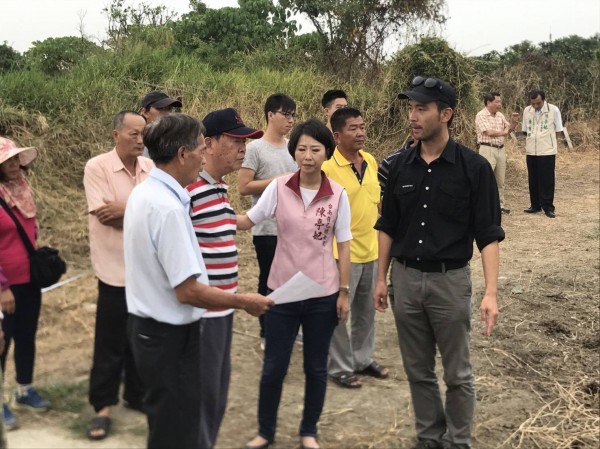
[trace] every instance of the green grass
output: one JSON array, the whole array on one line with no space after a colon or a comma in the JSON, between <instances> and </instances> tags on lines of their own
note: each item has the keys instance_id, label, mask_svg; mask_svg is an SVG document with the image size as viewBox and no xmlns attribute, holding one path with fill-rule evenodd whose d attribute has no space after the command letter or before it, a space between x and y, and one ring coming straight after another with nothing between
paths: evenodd
<instances>
[{"instance_id":1,"label":"green grass","mask_svg":"<svg viewBox=\"0 0 600 449\"><path fill-rule=\"evenodd\" d=\"M71 417L70 421L66 427L76 435L80 436L85 434L88 422L88 417L83 412L87 405L88 391L88 380L75 383L59 383L51 384L39 387L40 394L50 401L52 405L52 410L56 412L66 414Z\"/></svg>"}]
</instances>

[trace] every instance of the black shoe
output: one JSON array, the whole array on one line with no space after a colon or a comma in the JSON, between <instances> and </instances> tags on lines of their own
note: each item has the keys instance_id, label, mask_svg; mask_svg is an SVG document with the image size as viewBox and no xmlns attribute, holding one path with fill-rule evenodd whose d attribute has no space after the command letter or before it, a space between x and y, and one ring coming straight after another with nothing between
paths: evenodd
<instances>
[{"instance_id":1,"label":"black shoe","mask_svg":"<svg viewBox=\"0 0 600 449\"><path fill-rule=\"evenodd\" d=\"M501 208L501 213L506 214L510 214L510 209L506 208Z\"/></svg>"},{"instance_id":2,"label":"black shoe","mask_svg":"<svg viewBox=\"0 0 600 449\"><path fill-rule=\"evenodd\" d=\"M420 439L417 444L417 445L412 448L413 449L443 449L443 445L440 443L434 440L426 439Z\"/></svg>"},{"instance_id":3,"label":"black shoe","mask_svg":"<svg viewBox=\"0 0 600 449\"><path fill-rule=\"evenodd\" d=\"M273 441L269 441L257 446L246 445L242 448L245 449L267 449L272 443L273 445Z\"/></svg>"},{"instance_id":4,"label":"black shoe","mask_svg":"<svg viewBox=\"0 0 600 449\"><path fill-rule=\"evenodd\" d=\"M523 212L528 213L537 213L541 211L543 209L539 208L530 207L523 210L525 211Z\"/></svg>"},{"instance_id":5,"label":"black shoe","mask_svg":"<svg viewBox=\"0 0 600 449\"><path fill-rule=\"evenodd\" d=\"M556 216L555 211L551 210L546 210L548 211L544 211L546 216L549 218L556 218Z\"/></svg>"}]
</instances>

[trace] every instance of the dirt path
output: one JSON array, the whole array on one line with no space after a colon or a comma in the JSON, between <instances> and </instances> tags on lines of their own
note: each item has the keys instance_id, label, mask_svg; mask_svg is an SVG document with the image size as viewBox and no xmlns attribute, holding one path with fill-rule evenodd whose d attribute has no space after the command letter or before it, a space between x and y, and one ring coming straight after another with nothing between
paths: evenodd
<instances>
[{"instance_id":1,"label":"dirt path","mask_svg":"<svg viewBox=\"0 0 600 449\"><path fill-rule=\"evenodd\" d=\"M472 353L478 394L474 439L474 449L517 448L598 447L598 339L599 208L599 171L597 151L560 154L557 161L556 220L547 219L543 214L527 215L521 210L529 205L523 157L515 153L509 164L507 197L512 213L502 222L508 238L501 246L501 275L499 289L501 319L491 339L482 338L476 312L473 317ZM18 413L22 428L9 434L9 445L16 448L145 447L145 423L141 415L117 407L114 432L109 440L92 444L79 436L92 411L85 405L93 335L95 281L89 276L79 283L45 295L39 342L36 379L45 388L56 388L56 410L44 415ZM320 424L320 440L324 448L405 448L412 444L414 433L408 386L401 364L392 314L377 315L377 346L375 358L391 369L392 375L385 381L365 379L363 388L350 391L329 384L325 409ZM262 361L255 319L239 313L236 318L233 348L233 371L228 409L221 431L218 448L239 448L256 433L257 390ZM303 381L300 346L297 346L285 385L280 410L276 449L298 447L297 430L302 409ZM241 290L254 290L256 275L253 249L248 235L241 235ZM472 262L476 311L482 294L482 276L480 262L477 255ZM553 405L535 420L531 419L547 404ZM586 437L591 426L595 432Z\"/></svg>"}]
</instances>

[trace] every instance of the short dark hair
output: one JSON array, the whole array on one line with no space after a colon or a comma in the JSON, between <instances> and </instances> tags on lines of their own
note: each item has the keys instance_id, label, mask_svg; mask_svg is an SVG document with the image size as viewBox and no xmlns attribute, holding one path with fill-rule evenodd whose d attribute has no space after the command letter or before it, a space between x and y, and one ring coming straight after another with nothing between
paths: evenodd
<instances>
[{"instance_id":1,"label":"short dark hair","mask_svg":"<svg viewBox=\"0 0 600 449\"><path fill-rule=\"evenodd\" d=\"M358 109L349 107L347 108L342 108L335 111L332 115L330 121L332 131L335 132L341 131L349 118L353 118L362 117L362 113Z\"/></svg>"},{"instance_id":2,"label":"short dark hair","mask_svg":"<svg viewBox=\"0 0 600 449\"><path fill-rule=\"evenodd\" d=\"M328 90L323 96L321 102L323 108L325 108L329 107L334 100L339 98L343 98L347 100L347 95L344 91L339 89L334 89L336 90Z\"/></svg>"},{"instance_id":3,"label":"short dark hair","mask_svg":"<svg viewBox=\"0 0 600 449\"><path fill-rule=\"evenodd\" d=\"M114 130L121 129L123 125L125 118L126 115L130 114L144 118L145 121L147 119L137 112L130 110L125 110L118 112L113 118L112 125Z\"/></svg>"},{"instance_id":4,"label":"short dark hair","mask_svg":"<svg viewBox=\"0 0 600 449\"><path fill-rule=\"evenodd\" d=\"M451 125L455 116L455 112L456 112L455 108L451 108L447 103L441 101L437 101L434 103L436 103L438 111L439 112L441 113L441 111L448 108L452 109L452 115L450 119L447 124L447 125L449 129Z\"/></svg>"},{"instance_id":5,"label":"short dark hair","mask_svg":"<svg viewBox=\"0 0 600 449\"><path fill-rule=\"evenodd\" d=\"M543 90L539 89L534 89L529 92L529 99L532 100L540 96L543 101L545 101L545 93Z\"/></svg>"},{"instance_id":6,"label":"short dark hair","mask_svg":"<svg viewBox=\"0 0 600 449\"><path fill-rule=\"evenodd\" d=\"M268 112L274 112L280 110L284 113L290 113L296 111L296 104L294 100L290 97L282 93L277 93L269 96L266 101L264 107L264 113L267 124L268 124Z\"/></svg>"},{"instance_id":7,"label":"short dark hair","mask_svg":"<svg viewBox=\"0 0 600 449\"><path fill-rule=\"evenodd\" d=\"M493 102L495 99L495 97L501 97L501 94L497 92L491 92L489 93L484 95L483 99L484 101L484 105L486 105L490 102Z\"/></svg>"},{"instance_id":8,"label":"short dark hair","mask_svg":"<svg viewBox=\"0 0 600 449\"><path fill-rule=\"evenodd\" d=\"M144 144L148 149L150 157L156 164L165 164L171 161L176 155L179 148L193 149L197 147L199 136L205 132L205 128L200 121L188 115L180 113L175 113L163 116L146 126L144 130L143 137Z\"/></svg>"},{"instance_id":9,"label":"short dark hair","mask_svg":"<svg viewBox=\"0 0 600 449\"><path fill-rule=\"evenodd\" d=\"M315 119L310 119L295 126L291 132L288 144L288 150L291 156L295 159L295 151L301 136L306 135L316 140L325 146L327 159L329 159L333 154L336 145L330 130L322 123Z\"/></svg>"}]
</instances>

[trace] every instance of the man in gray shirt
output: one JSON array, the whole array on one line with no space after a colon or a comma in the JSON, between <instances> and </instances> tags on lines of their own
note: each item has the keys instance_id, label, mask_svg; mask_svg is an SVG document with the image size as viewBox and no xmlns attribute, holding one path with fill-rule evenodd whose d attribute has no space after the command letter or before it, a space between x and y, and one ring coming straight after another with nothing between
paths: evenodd
<instances>
[{"instance_id":1,"label":"man in gray shirt","mask_svg":"<svg viewBox=\"0 0 600 449\"><path fill-rule=\"evenodd\" d=\"M268 97L264 107L264 112L267 124L266 130L262 138L253 141L246 146L246 153L244 161L238 175L238 182L239 190L242 195L252 195L252 204L255 205L263 192L273 179L284 174L297 171L297 167L287 148L287 141L285 137L290 131L294 123L296 106L295 102L287 95L277 93ZM274 220L266 220L262 223L257 225L252 229L253 239L259 267L259 273L258 292L263 295L267 295L267 281L277 242L277 228ZM264 342L264 330L263 319L262 315L259 319L260 325L260 335Z\"/></svg>"}]
</instances>

